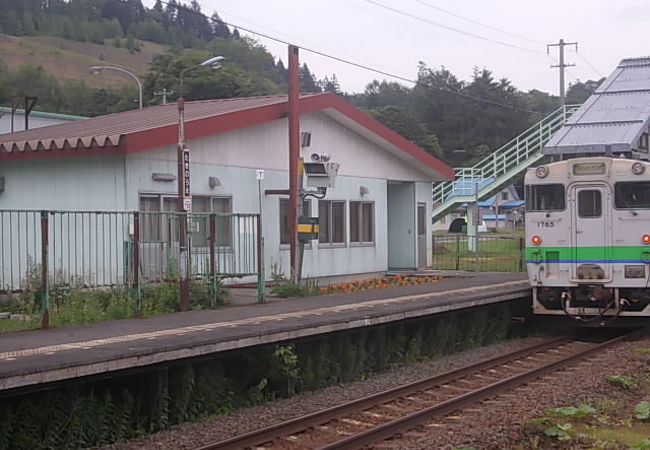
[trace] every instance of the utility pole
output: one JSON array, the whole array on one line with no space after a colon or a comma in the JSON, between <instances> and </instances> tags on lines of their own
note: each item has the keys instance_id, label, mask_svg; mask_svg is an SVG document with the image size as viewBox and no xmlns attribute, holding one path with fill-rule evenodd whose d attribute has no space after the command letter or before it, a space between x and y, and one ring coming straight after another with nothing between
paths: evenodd
<instances>
[{"instance_id":1,"label":"utility pole","mask_svg":"<svg viewBox=\"0 0 650 450\"><path fill-rule=\"evenodd\" d=\"M288 53L288 60L289 64L288 71L288 111L289 153L289 219L290 241L290 253L291 281L295 283L299 282L298 268L298 238L297 234L298 204L303 202L299 194L298 175L300 153L299 92L299 48L289 44Z\"/></svg>"},{"instance_id":2,"label":"utility pole","mask_svg":"<svg viewBox=\"0 0 650 450\"><path fill-rule=\"evenodd\" d=\"M174 94L174 91L167 91L166 88L162 88L164 89L161 91L154 92L154 95L157 96L162 96L162 103L163 105L167 104L167 96Z\"/></svg>"},{"instance_id":3,"label":"utility pole","mask_svg":"<svg viewBox=\"0 0 650 450\"><path fill-rule=\"evenodd\" d=\"M576 64L565 64L564 59L564 47L568 45L574 45L577 52L577 42L567 43L561 38L557 44L547 44L547 54L549 54L550 47L557 46L559 47L559 65L551 65L551 68L559 68L560 76L560 92L561 104L564 105L565 103L565 90L564 71L565 67L572 67Z\"/></svg>"}]
</instances>

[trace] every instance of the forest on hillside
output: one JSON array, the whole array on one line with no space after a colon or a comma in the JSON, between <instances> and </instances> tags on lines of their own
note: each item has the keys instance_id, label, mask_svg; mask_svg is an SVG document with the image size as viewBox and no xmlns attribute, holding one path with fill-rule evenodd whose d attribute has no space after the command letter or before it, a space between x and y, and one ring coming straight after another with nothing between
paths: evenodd
<instances>
[{"instance_id":1,"label":"forest on hillside","mask_svg":"<svg viewBox=\"0 0 650 450\"><path fill-rule=\"evenodd\" d=\"M0 0L0 34L15 36L54 36L70 40L120 48L131 53L138 53L144 40L168 46L168 51L154 56L146 73L138 74L142 78L145 106L158 104L162 99L153 92L170 89L179 94L179 72L214 55L225 56L227 62L218 71L204 70L190 72L184 79L183 94L187 100L240 97L286 93L287 71L282 60L271 55L261 44L224 23L216 12L205 14L196 0L185 3L179 0L157 1L152 8L145 8L139 0ZM301 67L301 92L331 92L341 96L426 150L454 166L465 166L488 154L561 105L558 98L537 90L521 92L507 78L496 79L488 68L475 68L471 80L461 80L443 66L433 68L421 61L417 69L417 84L410 86L383 80L371 80L362 93L342 93L335 74L318 79L304 63ZM134 109L137 92L128 79L120 89L90 88L84 82L58 79L41 66L28 64L10 68L0 60L0 104L7 105L14 99L24 96L38 96L37 110L91 116ZM601 81L588 80L571 84L567 92L567 103L582 103Z\"/></svg>"}]
</instances>

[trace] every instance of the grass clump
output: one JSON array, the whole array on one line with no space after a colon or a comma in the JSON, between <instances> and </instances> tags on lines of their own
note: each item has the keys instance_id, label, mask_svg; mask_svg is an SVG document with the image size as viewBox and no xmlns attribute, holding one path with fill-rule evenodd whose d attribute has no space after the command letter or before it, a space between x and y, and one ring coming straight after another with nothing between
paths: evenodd
<instances>
[{"instance_id":1,"label":"grass clump","mask_svg":"<svg viewBox=\"0 0 650 450\"><path fill-rule=\"evenodd\" d=\"M614 375L607 377L607 380L614 385L626 390L630 390L637 387L637 383L631 376L625 375Z\"/></svg>"}]
</instances>

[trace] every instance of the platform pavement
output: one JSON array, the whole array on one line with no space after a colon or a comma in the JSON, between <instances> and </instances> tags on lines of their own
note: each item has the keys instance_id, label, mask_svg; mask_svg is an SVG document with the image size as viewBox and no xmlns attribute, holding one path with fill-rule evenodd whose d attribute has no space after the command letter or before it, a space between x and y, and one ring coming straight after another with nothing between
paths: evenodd
<instances>
[{"instance_id":1,"label":"platform pavement","mask_svg":"<svg viewBox=\"0 0 650 450\"><path fill-rule=\"evenodd\" d=\"M520 298L530 293L525 273L477 273L445 278L438 282L364 291L364 292L289 299L268 298L264 304L257 304L254 296L238 294L233 300L234 306L211 310L185 312L139 319L130 319L51 329L25 331L0 335L0 392L12 389L141 367L256 345L390 322Z\"/></svg>"}]
</instances>

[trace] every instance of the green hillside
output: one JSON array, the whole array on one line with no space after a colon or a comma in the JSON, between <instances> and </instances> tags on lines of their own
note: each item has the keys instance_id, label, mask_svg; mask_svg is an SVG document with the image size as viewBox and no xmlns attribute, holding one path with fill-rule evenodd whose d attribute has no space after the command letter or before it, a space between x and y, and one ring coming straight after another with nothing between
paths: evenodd
<instances>
[{"instance_id":1,"label":"green hillside","mask_svg":"<svg viewBox=\"0 0 650 450\"><path fill-rule=\"evenodd\" d=\"M0 104L6 105L24 96L38 96L37 110L91 116L137 108L137 88L132 79L122 74L105 71L95 76L88 73L88 67L95 65L118 66L136 73L142 81L145 106L159 104L163 98L154 94L163 90L175 92L167 101L175 101L179 93L179 73L216 54L227 58L220 70L201 69L189 72L184 79L183 94L187 100L265 95L287 92L287 72L282 61L273 57L262 45L222 22L217 12L204 13L196 0L185 3L179 0L157 1L152 8L145 8L139 0L0 0ZM454 166L470 165L478 159L484 157L559 106L559 98L537 90L522 93L507 78L496 79L488 68L475 68L471 80L461 80L444 67L434 68L421 61L416 76L417 84L413 86L370 79L363 93L343 94L335 74L318 80L305 64L301 68L301 92L335 92L423 148ZM570 85L567 92L567 103L579 103L585 100L600 82L589 80Z\"/></svg>"}]
</instances>

